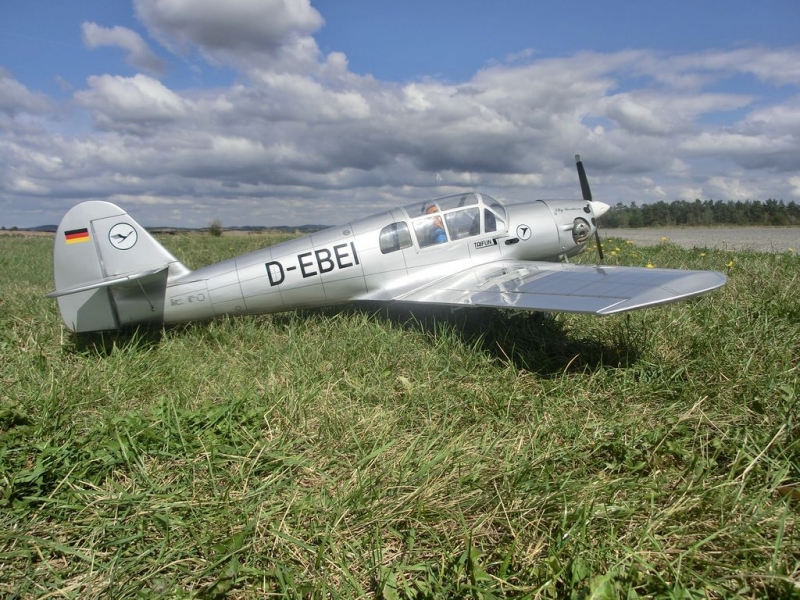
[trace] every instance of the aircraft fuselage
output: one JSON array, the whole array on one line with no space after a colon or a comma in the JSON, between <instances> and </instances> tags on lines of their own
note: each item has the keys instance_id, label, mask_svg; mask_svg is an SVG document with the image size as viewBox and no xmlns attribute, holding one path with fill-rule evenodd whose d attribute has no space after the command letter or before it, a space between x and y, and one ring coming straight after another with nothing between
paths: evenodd
<instances>
[{"instance_id":1,"label":"aircraft fuselage","mask_svg":"<svg viewBox=\"0 0 800 600\"><path fill-rule=\"evenodd\" d=\"M211 265L169 280L163 299L163 307L145 310L141 301L141 286L129 286L115 289L113 294L120 323L128 325L153 321L172 323L231 314L254 314L328 305L357 300L378 300L397 299L428 283L468 268L503 259L550 261L563 259L580 253L596 228L595 219L607 210L607 204L582 200L554 200L504 206L484 195L469 193L402 207ZM444 241L433 242L426 238L426 227L444 228Z\"/></svg>"}]
</instances>

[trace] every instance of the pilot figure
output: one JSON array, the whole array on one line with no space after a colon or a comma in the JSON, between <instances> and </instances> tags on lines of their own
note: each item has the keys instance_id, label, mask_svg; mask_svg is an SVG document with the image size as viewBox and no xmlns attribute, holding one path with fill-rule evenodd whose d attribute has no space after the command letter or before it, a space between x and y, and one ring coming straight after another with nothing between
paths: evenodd
<instances>
[{"instance_id":1,"label":"pilot figure","mask_svg":"<svg viewBox=\"0 0 800 600\"><path fill-rule=\"evenodd\" d=\"M447 242L447 235L444 228L441 215L437 215L429 220L429 244L438 244ZM426 214L438 213L438 209L435 205L431 205L426 210Z\"/></svg>"}]
</instances>

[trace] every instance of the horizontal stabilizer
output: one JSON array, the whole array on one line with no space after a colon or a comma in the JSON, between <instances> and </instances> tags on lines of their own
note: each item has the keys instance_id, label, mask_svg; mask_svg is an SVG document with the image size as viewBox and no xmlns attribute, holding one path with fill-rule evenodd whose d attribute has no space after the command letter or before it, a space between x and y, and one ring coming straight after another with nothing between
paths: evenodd
<instances>
[{"instance_id":1,"label":"horizontal stabilizer","mask_svg":"<svg viewBox=\"0 0 800 600\"><path fill-rule=\"evenodd\" d=\"M162 267L151 269L137 273L125 275L110 276L99 280L76 285L65 289L57 290L47 294L47 297L55 298L86 291L106 287L123 284L158 274L168 269L170 265L164 265Z\"/></svg>"}]
</instances>

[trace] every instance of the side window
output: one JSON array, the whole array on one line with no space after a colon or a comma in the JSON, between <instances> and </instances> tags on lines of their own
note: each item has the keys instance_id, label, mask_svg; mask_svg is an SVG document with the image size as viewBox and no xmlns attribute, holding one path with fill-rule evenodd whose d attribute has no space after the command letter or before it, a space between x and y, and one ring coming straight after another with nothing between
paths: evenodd
<instances>
[{"instance_id":1,"label":"side window","mask_svg":"<svg viewBox=\"0 0 800 600\"><path fill-rule=\"evenodd\" d=\"M381 252L385 254L393 252L410 247L412 243L408 225L404 222L395 222L383 228L379 235L379 241Z\"/></svg>"},{"instance_id":2,"label":"side window","mask_svg":"<svg viewBox=\"0 0 800 600\"><path fill-rule=\"evenodd\" d=\"M484 232L489 233L497 231L506 231L506 208L496 200L488 195L482 194L482 199L484 204L487 208L484 209Z\"/></svg>"},{"instance_id":3,"label":"side window","mask_svg":"<svg viewBox=\"0 0 800 600\"><path fill-rule=\"evenodd\" d=\"M456 240L480 234L480 216L478 208L476 207L447 213L445 215L445 220L452 239Z\"/></svg>"},{"instance_id":4,"label":"side window","mask_svg":"<svg viewBox=\"0 0 800 600\"><path fill-rule=\"evenodd\" d=\"M441 214L437 212L435 206L431 206L428 212L433 216L415 219L413 222L416 235L420 248L447 242L448 238L447 233L444 227Z\"/></svg>"},{"instance_id":5,"label":"side window","mask_svg":"<svg viewBox=\"0 0 800 600\"><path fill-rule=\"evenodd\" d=\"M487 209L484 209L485 232L489 233L493 232L497 230L497 226L495 214Z\"/></svg>"}]
</instances>

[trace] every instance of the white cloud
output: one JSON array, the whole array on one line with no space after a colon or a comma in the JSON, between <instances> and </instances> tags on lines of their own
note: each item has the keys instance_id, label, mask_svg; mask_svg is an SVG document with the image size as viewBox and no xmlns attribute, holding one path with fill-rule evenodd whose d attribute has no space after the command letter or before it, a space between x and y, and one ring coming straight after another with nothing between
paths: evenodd
<instances>
[{"instance_id":1,"label":"white cloud","mask_svg":"<svg viewBox=\"0 0 800 600\"><path fill-rule=\"evenodd\" d=\"M709 178L703 187L704 195L706 197L728 201L735 201L756 200L761 198L759 191L755 186L746 183L737 178L733 177L714 176Z\"/></svg>"},{"instance_id":2,"label":"white cloud","mask_svg":"<svg viewBox=\"0 0 800 600\"><path fill-rule=\"evenodd\" d=\"M32 92L17 80L6 70L0 65L0 113L4 113L10 116L16 115L22 113L42 113L50 108L50 102L44 95Z\"/></svg>"},{"instance_id":3,"label":"white cloud","mask_svg":"<svg viewBox=\"0 0 800 600\"><path fill-rule=\"evenodd\" d=\"M788 197L799 192L797 182L785 174L800 172L800 105L796 93L787 99L771 93L779 78L767 66L785 63L787 51L800 63L800 50L752 50L667 56L641 49L608 54L589 53L487 66L460 84L427 79L399 84L353 74L343 53L321 56L311 35L322 19L306 2L241 2L233 3L137 0L137 10L150 31L172 48L190 45L237 68L237 83L215 89L176 89L143 73L129 78L111 74L90 77L85 88L74 93L75 122L91 123L74 135L64 134L52 105L0 71L0 185L21 200L46 188L61 199L56 217L78 199L111 199L148 206L150 222L205 225L210 214L226 223L298 223L309 213L316 221L331 224L393 205L478 185L493 196L515 201L537 197L568 197L580 194L571 156L582 153L596 197L613 203L664 199ZM757 71L764 84L751 94L727 92L716 83L729 76Z\"/></svg>"},{"instance_id":4,"label":"white cloud","mask_svg":"<svg viewBox=\"0 0 800 600\"><path fill-rule=\"evenodd\" d=\"M694 59L695 66L711 71L725 71L739 73L749 73L764 81L779 85L794 84L800 84L800 65L797 61L797 48L782 49L754 48L750 47L724 52L710 52Z\"/></svg>"},{"instance_id":5,"label":"white cloud","mask_svg":"<svg viewBox=\"0 0 800 600\"><path fill-rule=\"evenodd\" d=\"M752 102L752 97L733 94L692 94L684 95L657 90L645 90L636 92L614 94L605 100L605 116L615 121L621 126L635 133L642 133L648 135L665 135L680 132L691 131L697 118L703 114L723 112L745 107Z\"/></svg>"},{"instance_id":6,"label":"white cloud","mask_svg":"<svg viewBox=\"0 0 800 600\"><path fill-rule=\"evenodd\" d=\"M107 28L100 26L93 22L84 22L82 25L83 41L90 48L105 46L119 47L127 51L126 61L134 68L154 74L161 74L164 69L164 62L153 52L145 41L138 33L124 27L118 26Z\"/></svg>"},{"instance_id":7,"label":"white cloud","mask_svg":"<svg viewBox=\"0 0 800 600\"><path fill-rule=\"evenodd\" d=\"M723 131L719 132L704 132L690 138L681 144L681 148L694 154L703 155L737 154L741 155L791 150L797 147L797 140L793 140L791 136L786 135L772 136L762 133L755 135Z\"/></svg>"},{"instance_id":8,"label":"white cloud","mask_svg":"<svg viewBox=\"0 0 800 600\"><path fill-rule=\"evenodd\" d=\"M136 13L153 34L166 46L178 50L196 47L207 57L215 61L240 65L261 65L283 62L288 66L316 61L318 53L316 44L310 35L320 28L324 22L321 15L310 4L309 0L228 0L224 2L217 0L134 0Z\"/></svg>"},{"instance_id":9,"label":"white cloud","mask_svg":"<svg viewBox=\"0 0 800 600\"><path fill-rule=\"evenodd\" d=\"M800 176L795 176L789 178L788 182L791 187L791 195L794 197L800 198Z\"/></svg>"},{"instance_id":10,"label":"white cloud","mask_svg":"<svg viewBox=\"0 0 800 600\"><path fill-rule=\"evenodd\" d=\"M800 136L800 96L795 96L784 103L779 105L771 106L752 111L743 121L743 127L757 131L765 129L775 132L791 133L796 136Z\"/></svg>"},{"instance_id":11,"label":"white cloud","mask_svg":"<svg viewBox=\"0 0 800 600\"><path fill-rule=\"evenodd\" d=\"M773 85L800 85L800 65L797 61L799 47L780 49L757 47L746 47L733 50L716 50L665 57L651 54L636 68L673 87L683 89L697 89L714 81L736 74L748 74Z\"/></svg>"},{"instance_id":12,"label":"white cloud","mask_svg":"<svg viewBox=\"0 0 800 600\"><path fill-rule=\"evenodd\" d=\"M78 103L92 110L97 122L105 127L112 128L118 126L125 129L145 123L174 120L187 114L192 103L170 90L159 81L145 75L138 74L131 78L107 75L90 77L88 82L91 89L78 92L74 95Z\"/></svg>"},{"instance_id":13,"label":"white cloud","mask_svg":"<svg viewBox=\"0 0 800 600\"><path fill-rule=\"evenodd\" d=\"M673 158L668 166L666 167L665 171L671 175L680 178L685 178L691 174L691 167L686 161L679 158Z\"/></svg>"},{"instance_id":14,"label":"white cloud","mask_svg":"<svg viewBox=\"0 0 800 600\"><path fill-rule=\"evenodd\" d=\"M6 189L12 192L20 192L26 195L43 195L51 192L51 190L44 186L25 178L13 178L10 182Z\"/></svg>"},{"instance_id":15,"label":"white cloud","mask_svg":"<svg viewBox=\"0 0 800 600\"><path fill-rule=\"evenodd\" d=\"M688 187L682 188L678 190L676 199L681 200L691 201L705 197L702 187L698 186L699 187Z\"/></svg>"}]
</instances>

